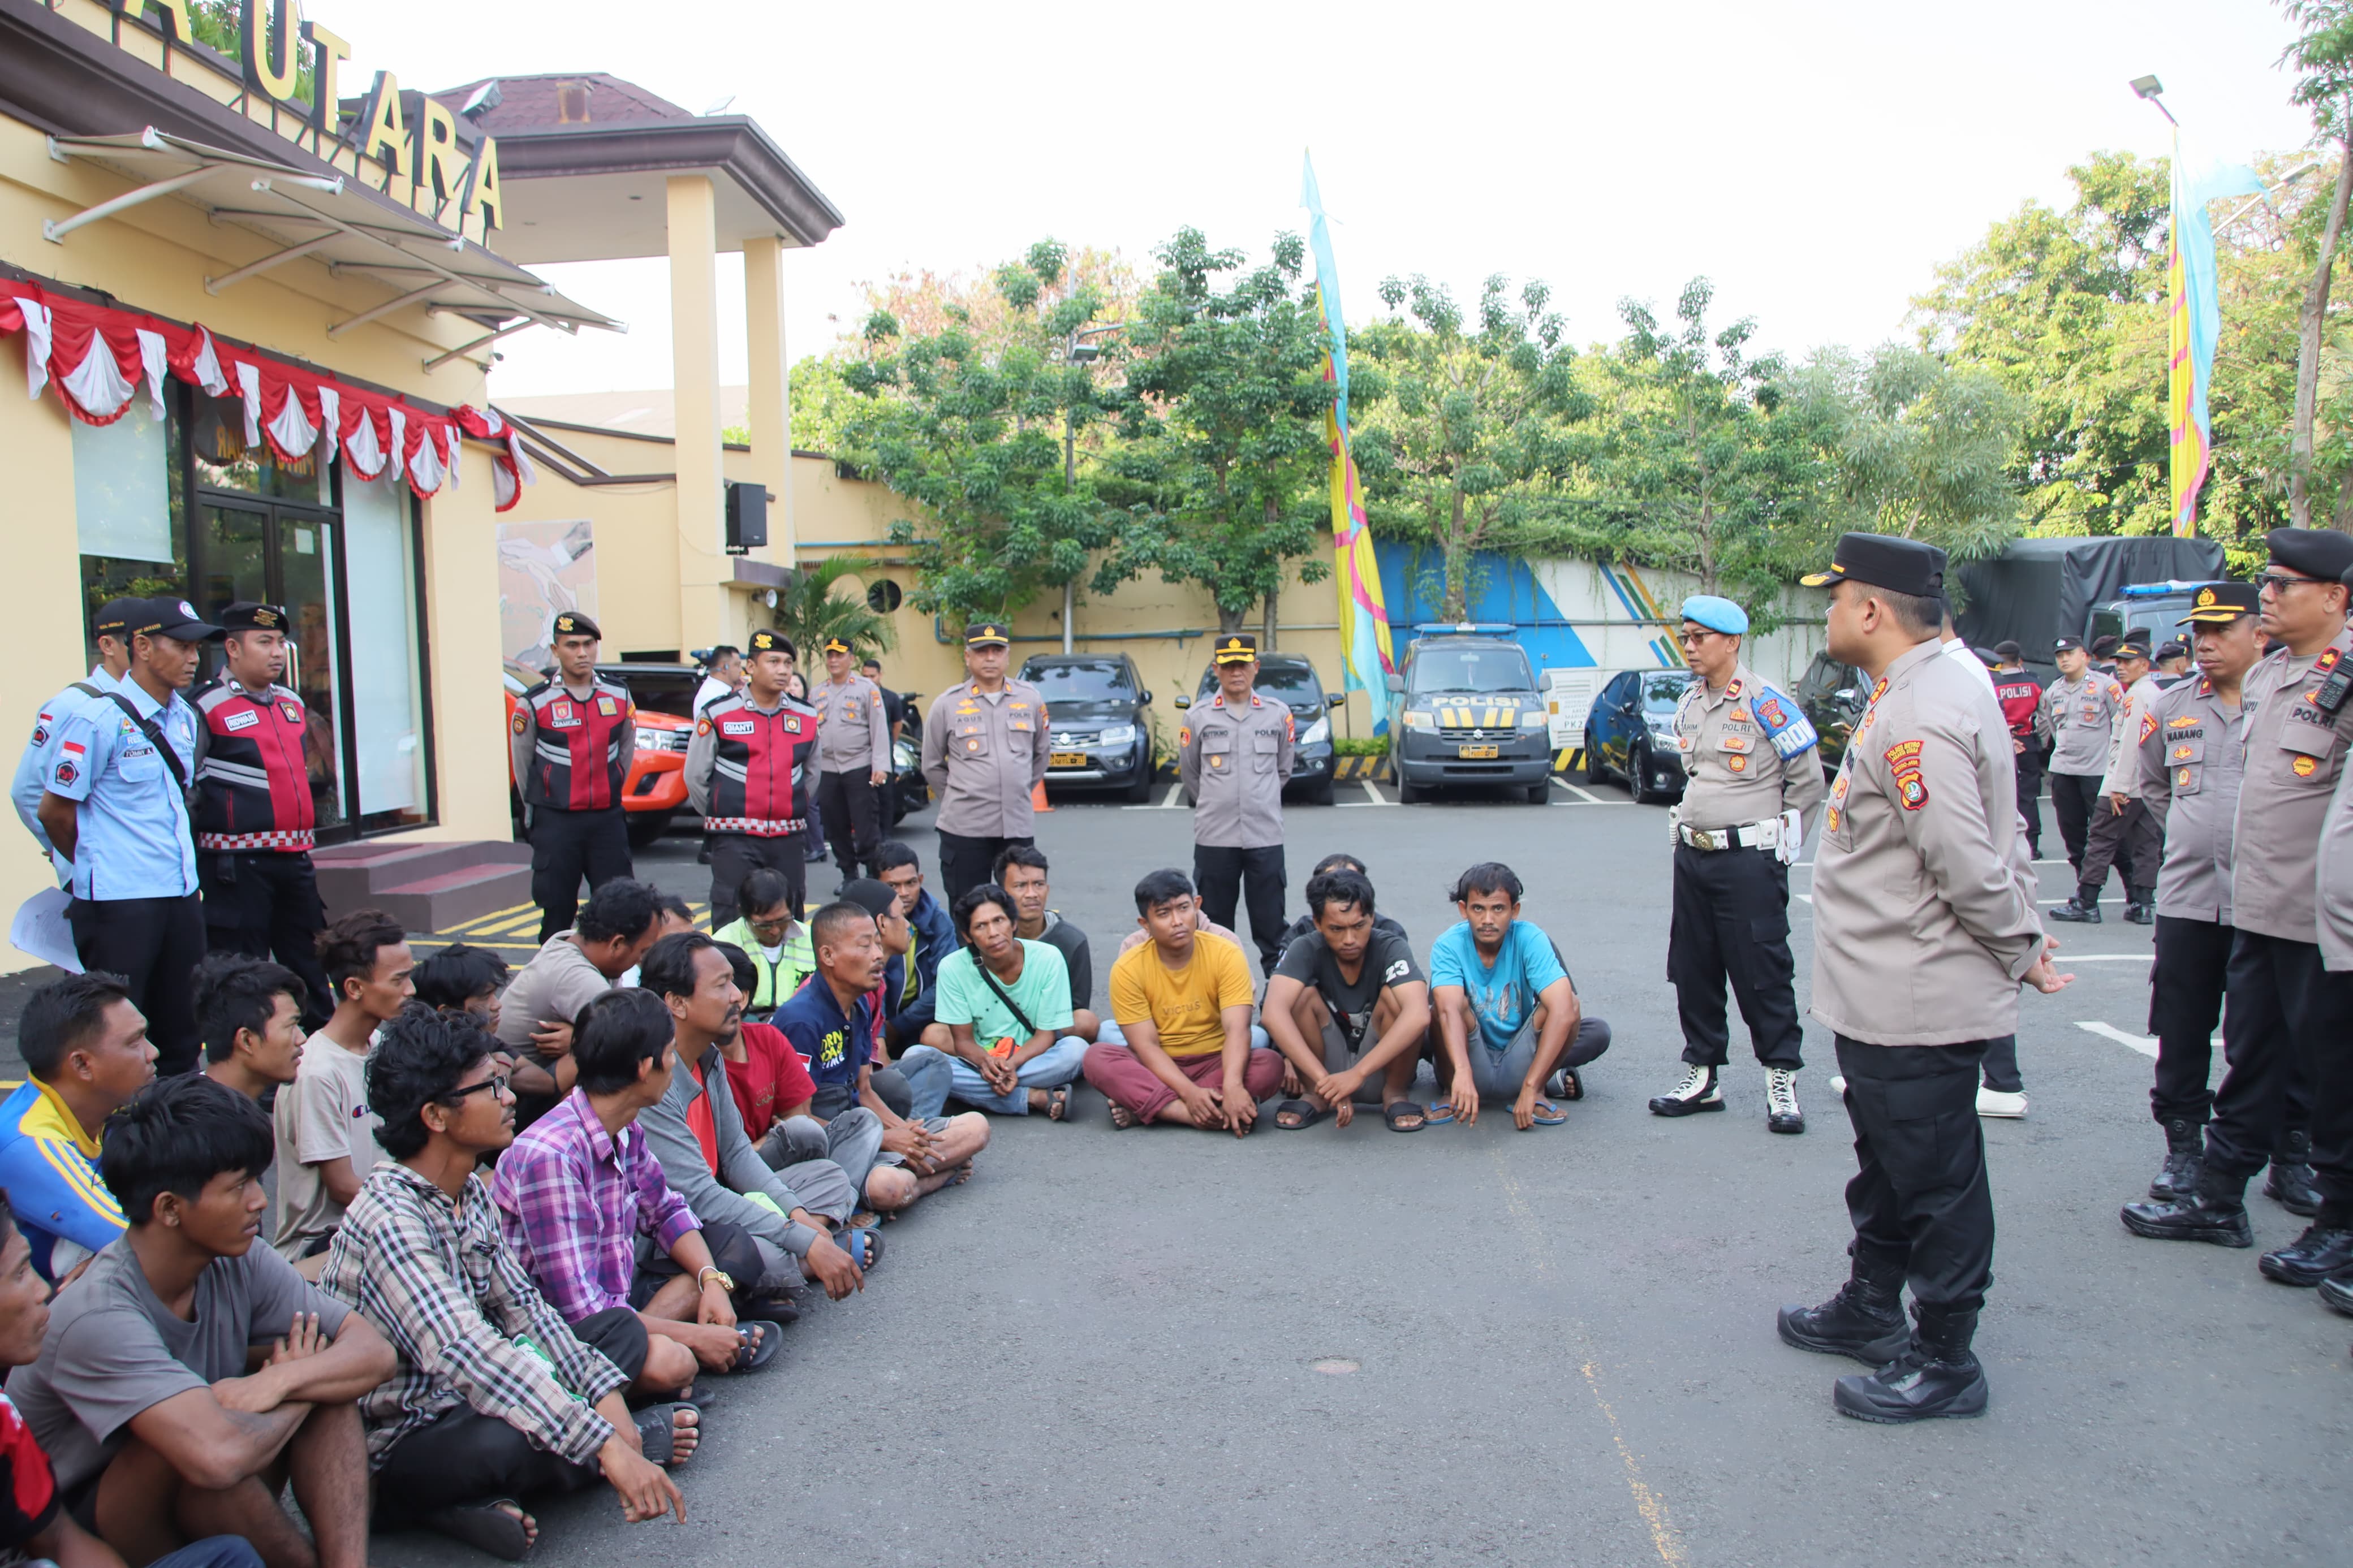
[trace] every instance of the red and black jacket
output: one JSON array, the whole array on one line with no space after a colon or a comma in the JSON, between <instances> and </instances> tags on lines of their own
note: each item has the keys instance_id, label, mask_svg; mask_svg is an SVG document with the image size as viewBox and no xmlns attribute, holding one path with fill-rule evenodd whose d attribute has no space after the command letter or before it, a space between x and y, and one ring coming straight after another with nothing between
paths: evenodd
<instances>
[{"instance_id":1,"label":"red and black jacket","mask_svg":"<svg viewBox=\"0 0 2353 1568\"><path fill-rule=\"evenodd\" d=\"M1995 693L2012 737L2031 742L2034 742L2036 717L2043 698L2044 689L2030 673L2021 672L1996 672L1994 678Z\"/></svg>"},{"instance_id":2,"label":"red and black jacket","mask_svg":"<svg viewBox=\"0 0 2353 1568\"><path fill-rule=\"evenodd\" d=\"M519 698L515 714L517 779L526 806L589 812L618 806L634 749L633 704L626 689L597 679L586 698L577 697L555 681L542 682Z\"/></svg>"},{"instance_id":3,"label":"red and black jacket","mask_svg":"<svg viewBox=\"0 0 2353 1568\"><path fill-rule=\"evenodd\" d=\"M225 677L200 688L191 700L206 729L206 751L195 774L198 796L195 818L197 848L209 851L309 851L313 846L315 810L305 749L307 710L297 693L280 685L256 698Z\"/></svg>"},{"instance_id":4,"label":"red and black jacket","mask_svg":"<svg viewBox=\"0 0 2353 1568\"><path fill-rule=\"evenodd\" d=\"M773 837L797 834L807 826L815 775L819 718L814 710L788 699L774 712L762 712L737 695L709 703L700 717L686 771L691 792L700 788L707 831Z\"/></svg>"}]
</instances>

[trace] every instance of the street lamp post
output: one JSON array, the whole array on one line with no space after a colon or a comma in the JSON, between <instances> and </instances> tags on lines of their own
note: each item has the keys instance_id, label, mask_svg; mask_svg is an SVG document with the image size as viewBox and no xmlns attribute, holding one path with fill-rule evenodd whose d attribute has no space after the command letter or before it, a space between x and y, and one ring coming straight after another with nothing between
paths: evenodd
<instances>
[{"instance_id":1,"label":"street lamp post","mask_svg":"<svg viewBox=\"0 0 2353 1568\"><path fill-rule=\"evenodd\" d=\"M1101 357L1101 347L1083 340L1124 329L1129 323L1123 321L1098 327L1076 329L1070 335L1065 347L1065 363L1074 365L1089 365ZM1075 435L1074 406L1065 403L1065 476L1066 496L1075 489ZM1074 653L1074 578L1064 582L1061 622L1062 653Z\"/></svg>"}]
</instances>

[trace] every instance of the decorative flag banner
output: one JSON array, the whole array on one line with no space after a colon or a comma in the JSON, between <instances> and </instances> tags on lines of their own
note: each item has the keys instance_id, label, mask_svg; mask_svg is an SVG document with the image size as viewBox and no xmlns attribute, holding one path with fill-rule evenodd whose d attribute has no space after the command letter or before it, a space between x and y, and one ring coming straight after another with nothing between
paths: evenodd
<instances>
[{"instance_id":1,"label":"decorative flag banner","mask_svg":"<svg viewBox=\"0 0 2353 1568\"><path fill-rule=\"evenodd\" d=\"M143 387L158 417L164 416L165 374L242 405L245 445L268 447L279 461L291 466L317 454L324 462L341 458L357 478L406 484L421 499L458 483L458 449L470 436L492 447L497 510L510 510L534 477L519 433L496 413L460 406L444 414L335 380L311 370L217 342L201 323L183 327L149 316L84 302L27 282L0 279L0 336L21 331L25 336L28 395L35 399L53 386L73 416L100 426L119 419Z\"/></svg>"},{"instance_id":2,"label":"decorative flag banner","mask_svg":"<svg viewBox=\"0 0 2353 1568\"><path fill-rule=\"evenodd\" d=\"M2227 195L2263 194L2262 178L2245 164L2208 164L2188 172L2177 127L2171 167L2172 221L2168 247L2168 403L2171 437L2169 471L2174 534L2182 538L2195 535L2199 493L2211 468L2211 432L2208 396L2220 326L2215 238L2206 204Z\"/></svg>"},{"instance_id":3,"label":"decorative flag banner","mask_svg":"<svg viewBox=\"0 0 2353 1568\"><path fill-rule=\"evenodd\" d=\"M1335 399L1327 415L1327 437L1332 454L1330 499L1341 643L1344 652L1344 689L1386 692L1386 677L1397 668L1376 554L1368 530L1358 474L1350 446L1346 347L1338 278L1318 186L1309 157L1303 163L1303 205L1311 215L1309 241L1316 264L1318 306L1329 337L1324 379L1335 384ZM1375 701L1376 713L1386 712L1386 696ZM1386 726L1386 717L1377 721L1377 731Z\"/></svg>"}]
</instances>

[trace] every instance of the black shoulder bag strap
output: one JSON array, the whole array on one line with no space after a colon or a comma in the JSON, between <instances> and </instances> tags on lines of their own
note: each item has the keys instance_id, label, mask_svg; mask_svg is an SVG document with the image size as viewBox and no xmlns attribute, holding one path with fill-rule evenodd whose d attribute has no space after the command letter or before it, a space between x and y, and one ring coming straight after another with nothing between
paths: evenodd
<instances>
[{"instance_id":1,"label":"black shoulder bag strap","mask_svg":"<svg viewBox=\"0 0 2353 1568\"><path fill-rule=\"evenodd\" d=\"M1021 1008L997 982L986 962L975 952L975 966L981 977L994 994L1011 1012L1025 1031L1025 1036L1033 1036L1039 1031Z\"/></svg>"},{"instance_id":2,"label":"black shoulder bag strap","mask_svg":"<svg viewBox=\"0 0 2353 1568\"><path fill-rule=\"evenodd\" d=\"M109 691L101 694L118 706L158 750L166 767L192 813L194 806L194 788L187 772L157 723L153 720L142 715L132 702L118 691Z\"/></svg>"}]
</instances>

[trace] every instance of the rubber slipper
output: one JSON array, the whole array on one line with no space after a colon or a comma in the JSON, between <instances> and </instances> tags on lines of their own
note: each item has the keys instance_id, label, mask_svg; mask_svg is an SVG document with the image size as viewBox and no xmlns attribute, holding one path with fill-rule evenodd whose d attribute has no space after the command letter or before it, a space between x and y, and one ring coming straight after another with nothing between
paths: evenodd
<instances>
[{"instance_id":1,"label":"rubber slipper","mask_svg":"<svg viewBox=\"0 0 2353 1568\"><path fill-rule=\"evenodd\" d=\"M736 1358L728 1370L733 1373L760 1370L773 1361L781 1348L781 1334L774 1324L762 1323L754 1326L760 1331L755 1334L752 1329L737 1328L741 1347Z\"/></svg>"},{"instance_id":2,"label":"rubber slipper","mask_svg":"<svg viewBox=\"0 0 2353 1568\"><path fill-rule=\"evenodd\" d=\"M521 1561L531 1549L531 1538L522 1521L503 1510L521 1507L513 1499L501 1498L481 1504L448 1506L427 1512L420 1521L427 1528L505 1561Z\"/></svg>"},{"instance_id":3,"label":"rubber slipper","mask_svg":"<svg viewBox=\"0 0 2353 1568\"><path fill-rule=\"evenodd\" d=\"M1415 1132L1430 1124L1431 1117L1428 1109L1419 1104L1409 1101L1397 1101L1384 1107L1382 1114L1389 1130L1398 1132ZM1409 1118L1419 1118L1414 1125L1407 1126L1399 1123Z\"/></svg>"},{"instance_id":4,"label":"rubber slipper","mask_svg":"<svg viewBox=\"0 0 2353 1568\"><path fill-rule=\"evenodd\" d=\"M675 1453L674 1413L682 1406L671 1402L650 1405L634 1413L634 1423L640 1437L643 1455L648 1460L665 1467L672 1465Z\"/></svg>"},{"instance_id":5,"label":"rubber slipper","mask_svg":"<svg viewBox=\"0 0 2353 1568\"><path fill-rule=\"evenodd\" d=\"M1567 1119L1567 1113L1546 1100L1539 1099L1532 1109L1531 1115L1533 1124L1538 1126L1556 1126L1564 1123Z\"/></svg>"},{"instance_id":6,"label":"rubber slipper","mask_svg":"<svg viewBox=\"0 0 2353 1568\"><path fill-rule=\"evenodd\" d=\"M1571 1102L1581 1100L1584 1097L1581 1079L1574 1069L1563 1068L1555 1074L1557 1087L1551 1097L1558 1100Z\"/></svg>"},{"instance_id":7,"label":"rubber slipper","mask_svg":"<svg viewBox=\"0 0 2353 1568\"><path fill-rule=\"evenodd\" d=\"M836 1245L843 1248L862 1271L871 1270L878 1264L884 1251L884 1242L878 1227L871 1226L849 1228L836 1233L832 1238Z\"/></svg>"},{"instance_id":8,"label":"rubber slipper","mask_svg":"<svg viewBox=\"0 0 2353 1568\"><path fill-rule=\"evenodd\" d=\"M1457 1119L1451 1101L1441 1100L1425 1111L1424 1126L1434 1126L1450 1124Z\"/></svg>"},{"instance_id":9,"label":"rubber slipper","mask_svg":"<svg viewBox=\"0 0 2353 1568\"><path fill-rule=\"evenodd\" d=\"M1050 1121L1060 1121L1069 1120L1071 1091L1070 1086L1062 1085L1048 1090L1047 1116Z\"/></svg>"},{"instance_id":10,"label":"rubber slipper","mask_svg":"<svg viewBox=\"0 0 2353 1568\"><path fill-rule=\"evenodd\" d=\"M1305 1100L1284 1100L1277 1107L1273 1126L1280 1131L1293 1131L1304 1130L1322 1119L1325 1113L1324 1110ZM1298 1117L1297 1121L1287 1124L1281 1119L1286 1115Z\"/></svg>"},{"instance_id":11,"label":"rubber slipper","mask_svg":"<svg viewBox=\"0 0 2353 1568\"><path fill-rule=\"evenodd\" d=\"M739 1312L739 1320L756 1320L780 1325L797 1321L801 1314L800 1307L788 1293L778 1293L753 1298Z\"/></svg>"}]
</instances>

